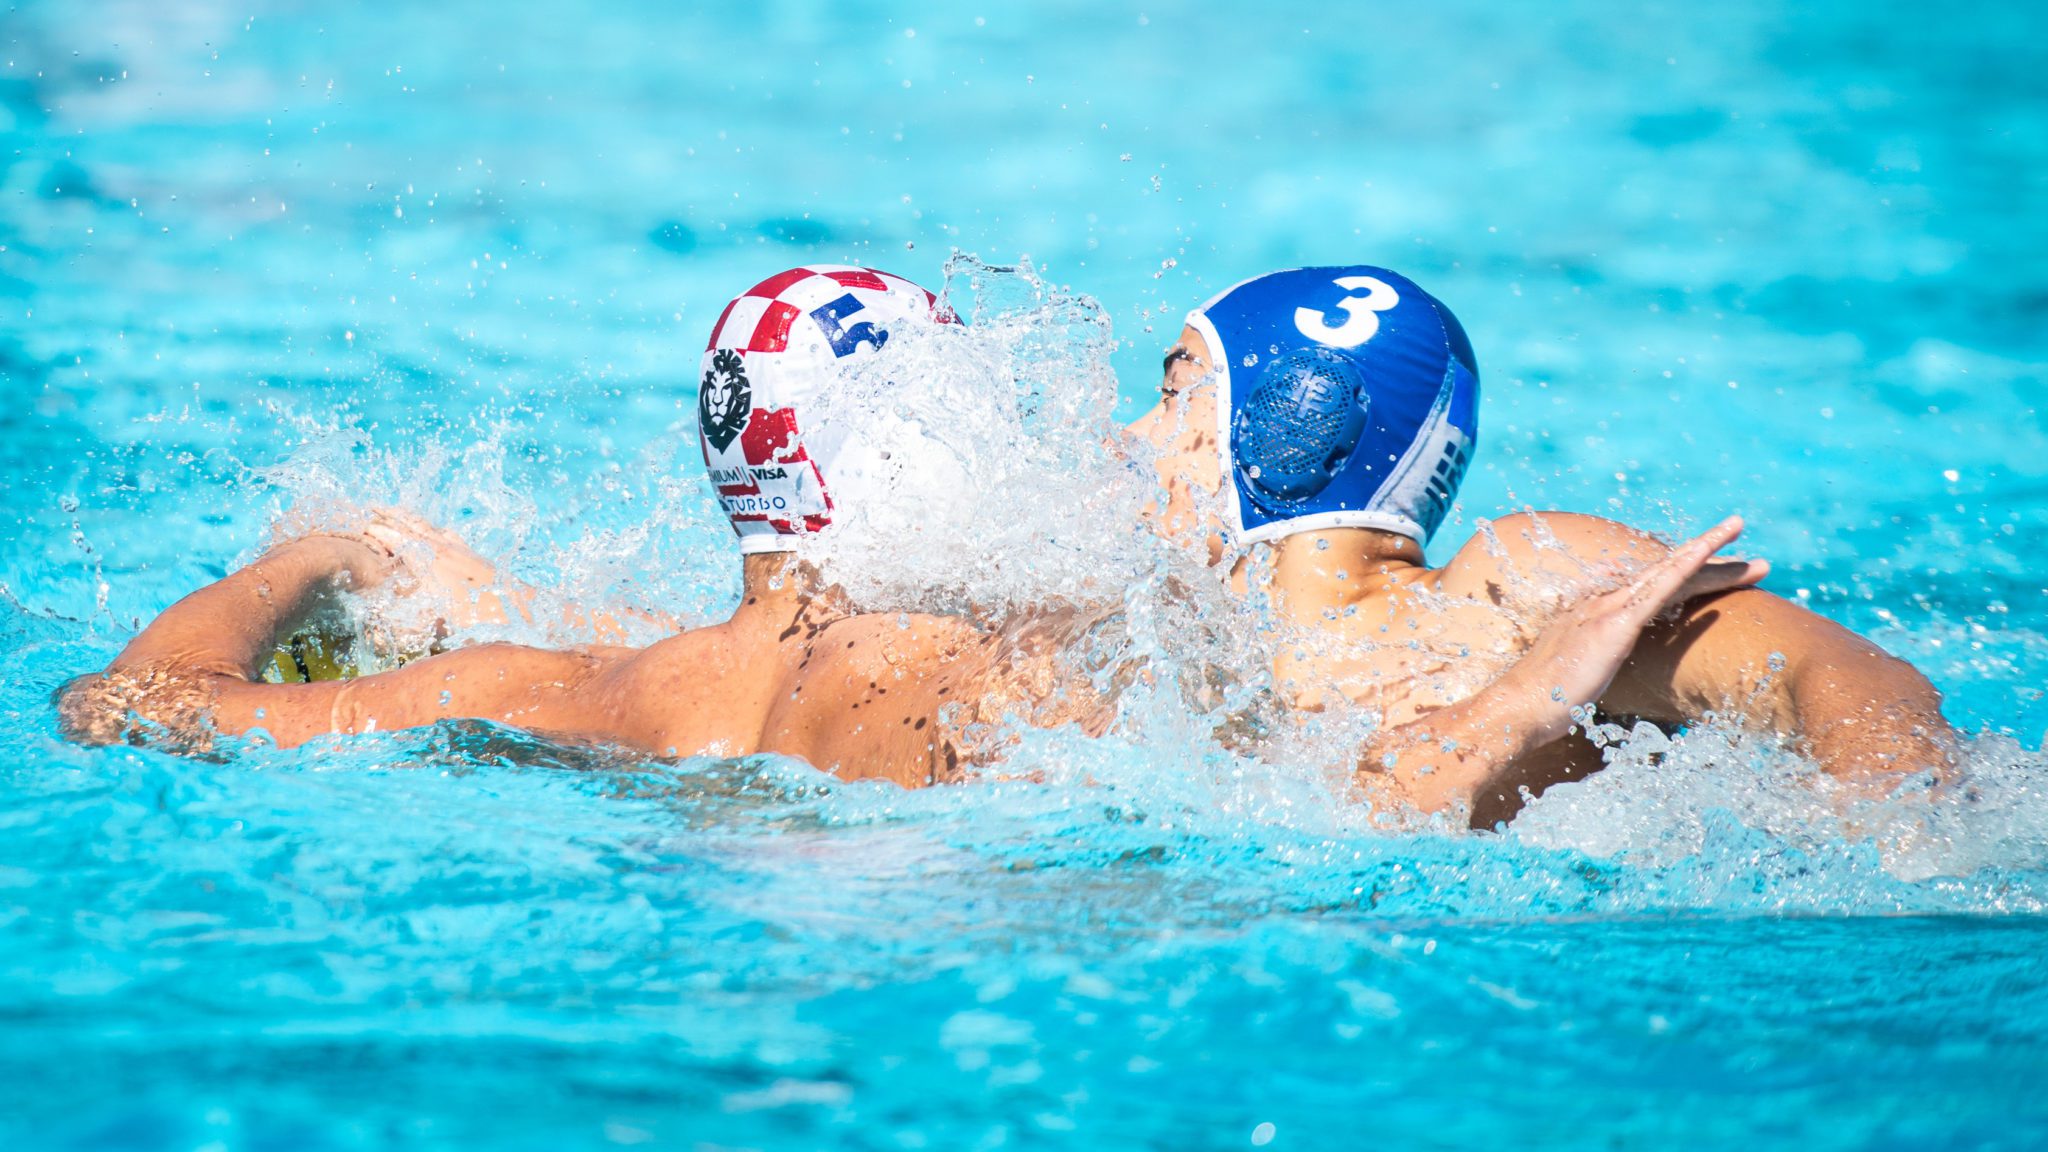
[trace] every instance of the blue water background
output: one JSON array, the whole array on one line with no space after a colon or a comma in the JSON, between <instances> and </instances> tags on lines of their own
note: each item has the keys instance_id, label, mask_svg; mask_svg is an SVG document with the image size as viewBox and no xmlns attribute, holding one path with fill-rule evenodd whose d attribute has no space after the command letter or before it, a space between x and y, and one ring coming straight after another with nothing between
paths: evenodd
<instances>
[{"instance_id":1,"label":"blue water background","mask_svg":"<svg viewBox=\"0 0 2048 1152\"><path fill-rule=\"evenodd\" d=\"M2048 353L2048 22L2024 4L1702 5L1555 3L963 6L746 5L25 3L0 15L0 1146L28 1148L679 1147L2037 1147L2048 1131L2043 829L2013 803L1998 823L1965 823L1937 875L1901 875L1870 842L1767 823L1705 781L1653 804L1597 780L1546 802L1546 836L1387 835L1336 822L1284 779L1236 790L1229 759L1048 735L1026 751L1098 784L991 782L918 794L838 785L796 764L596 765L497 733L443 730L205 761L60 744L49 696L176 598L255 554L279 515L323 493L412 504L534 580L636 589L692 616L716 616L736 586L727 538L681 432L704 333L728 295L789 263L866 262L933 283L953 248L1035 266L1111 309L1126 415L1142 405L1182 312L1235 280L1281 264L1374 261L1412 274L1461 313L1486 374L1481 453L1439 557L1488 517L1525 505L1587 509L1674 531L1741 510L1778 589L1916 659L2009 766L2002 794L2024 798L2046 727L2048 436L2039 408Z\"/></svg>"}]
</instances>

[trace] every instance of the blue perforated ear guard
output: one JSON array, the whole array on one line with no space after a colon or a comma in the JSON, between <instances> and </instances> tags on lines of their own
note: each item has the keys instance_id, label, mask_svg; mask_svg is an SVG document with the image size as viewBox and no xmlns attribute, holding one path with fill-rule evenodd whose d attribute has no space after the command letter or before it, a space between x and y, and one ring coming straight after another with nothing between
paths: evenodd
<instances>
[{"instance_id":1,"label":"blue perforated ear guard","mask_svg":"<svg viewBox=\"0 0 2048 1152\"><path fill-rule=\"evenodd\" d=\"M1476 444L1478 376L1468 339L1450 311L1407 278L1383 268L1354 266L1287 270L1248 280L1224 292L1187 318L1215 355L1219 385L1219 449L1234 490L1232 505L1241 541L1252 542L1328 528L1367 526L1426 541L1444 519Z\"/></svg>"},{"instance_id":2,"label":"blue perforated ear guard","mask_svg":"<svg viewBox=\"0 0 2048 1152\"><path fill-rule=\"evenodd\" d=\"M1284 515L1327 488L1347 464L1365 431L1370 399L1358 370L1342 357L1324 349L1307 349L1268 361L1249 397L1232 414L1231 451L1240 490L1262 509Z\"/></svg>"}]
</instances>

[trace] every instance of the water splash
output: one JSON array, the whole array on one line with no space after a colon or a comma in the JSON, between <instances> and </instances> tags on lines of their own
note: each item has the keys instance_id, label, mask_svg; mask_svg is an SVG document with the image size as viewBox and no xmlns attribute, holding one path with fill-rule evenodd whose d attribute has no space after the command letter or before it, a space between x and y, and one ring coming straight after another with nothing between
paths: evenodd
<instances>
[{"instance_id":1,"label":"water splash","mask_svg":"<svg viewBox=\"0 0 2048 1152\"><path fill-rule=\"evenodd\" d=\"M1108 360L1114 346L1107 314L1093 299L1054 290L1027 263L1003 268L958 255L948 263L942 300L964 323L899 324L877 353L848 361L806 414L806 439L851 446L842 466L861 472L860 499L840 502L830 527L803 541L802 551L868 611L911 610L983 616L1037 606L1110 601L1157 564L1158 547L1140 525L1139 510L1150 495L1150 480L1127 455L1112 415L1118 391Z\"/></svg>"}]
</instances>

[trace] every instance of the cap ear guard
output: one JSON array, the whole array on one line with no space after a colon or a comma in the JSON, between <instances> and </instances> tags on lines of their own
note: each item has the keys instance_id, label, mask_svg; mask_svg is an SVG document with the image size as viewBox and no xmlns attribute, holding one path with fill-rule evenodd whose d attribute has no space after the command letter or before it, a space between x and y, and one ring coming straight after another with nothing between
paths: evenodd
<instances>
[{"instance_id":1,"label":"cap ear guard","mask_svg":"<svg viewBox=\"0 0 2048 1152\"><path fill-rule=\"evenodd\" d=\"M1371 400L1359 371L1341 356L1313 347L1270 360L1245 403L1234 414L1231 431L1231 456L1242 490L1263 509L1283 513L1323 491L1345 467L1366 429Z\"/></svg>"}]
</instances>

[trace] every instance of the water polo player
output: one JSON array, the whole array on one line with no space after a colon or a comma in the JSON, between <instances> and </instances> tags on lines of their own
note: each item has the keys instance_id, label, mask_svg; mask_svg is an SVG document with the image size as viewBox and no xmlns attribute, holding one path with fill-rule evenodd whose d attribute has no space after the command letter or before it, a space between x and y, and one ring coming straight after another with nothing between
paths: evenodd
<instances>
[{"instance_id":1,"label":"water polo player","mask_svg":"<svg viewBox=\"0 0 2048 1152\"><path fill-rule=\"evenodd\" d=\"M783 754L849 778L878 777L913 786L950 778L962 756L946 719L973 720L977 702L992 696L1003 710L1020 700L1009 687L1039 682L1017 674L1042 647L1025 629L999 637L947 616L860 615L815 567L788 554L804 536L831 524L834 509L918 454L874 451L876 429L844 428L822 436L806 426L805 407L856 358L877 355L900 326L935 322L933 295L909 281L867 268L820 266L790 269L737 296L721 313L703 357L698 419L703 455L744 557L742 602L726 622L677 634L646 648L596 647L555 650L500 643L460 648L385 672L337 681L276 685L256 678L280 638L337 589L367 590L399 575L464 605L497 580L489 565L449 537L415 549L418 533L388 520L361 532L297 538L171 607L138 636L104 673L74 681L59 707L67 733L88 743L165 736L173 746L204 747L215 735L262 731L287 747L327 733L361 733L471 717L660 756Z\"/></svg>"},{"instance_id":2,"label":"water polo player","mask_svg":"<svg viewBox=\"0 0 2048 1152\"><path fill-rule=\"evenodd\" d=\"M1519 513L1491 522L1441 568L1425 567L1423 545L1442 523L1478 441L1479 370L1470 344L1452 312L1411 280L1380 267L1358 266L1283 270L1237 284L1195 311L1166 359L1159 403L1131 427L1155 448L1164 495L1158 514L1168 533L1206 541L1213 560L1256 542L1271 544L1273 600L1304 641L1285 645L1274 675L1294 705L1317 710L1342 697L1378 713L1382 725L1360 768L1364 789L1434 811L1464 804L1479 828L1512 816L1528 795L1599 768L1599 749L1573 732L1592 712L1679 726L1715 714L1788 738L1832 775L1861 781L1948 763L1955 743L1934 688L1915 670L1851 631L1754 586L1768 571L1763 563L1713 559L1742 529L1734 518L1675 548L1610 519L1566 513Z\"/></svg>"}]
</instances>

